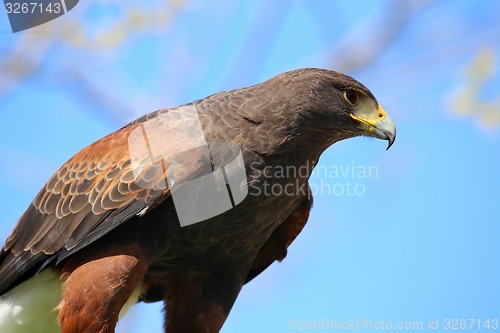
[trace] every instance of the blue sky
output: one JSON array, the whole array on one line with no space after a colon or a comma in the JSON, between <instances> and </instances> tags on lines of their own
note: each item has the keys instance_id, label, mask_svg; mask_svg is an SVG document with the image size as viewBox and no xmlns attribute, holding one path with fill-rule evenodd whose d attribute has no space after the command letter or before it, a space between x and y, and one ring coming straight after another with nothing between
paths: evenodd
<instances>
[{"instance_id":1,"label":"blue sky","mask_svg":"<svg viewBox=\"0 0 500 333\"><path fill-rule=\"evenodd\" d=\"M279 332L300 331L296 324L327 319L336 322L363 319L374 322L422 322L472 318L483 321L500 317L499 304L500 217L498 188L500 184L500 122L495 121L500 113L498 64L500 60L500 3L496 1L433 1L415 1L409 8L393 10L400 1L184 1L168 7L158 1L143 6L129 1L80 4L68 14L31 32L11 34L5 13L0 13L0 125L0 151L4 157L0 167L0 238L5 240L20 215L53 172L79 149L140 115L159 108L181 104L221 90L252 85L281 72L300 67L320 67L345 70L369 87L396 123L399 138L387 153L384 142L361 137L336 144L324 153L319 163L325 167L376 166L378 175L370 178L312 178L314 184L358 184L364 195L317 194L310 220L283 263L274 265L242 290L222 332ZM161 332L161 304L135 306L131 316L119 325L120 332ZM347 68L344 60L355 59L377 48L380 36L404 17L405 10L413 15L395 30L392 39L363 67ZM161 8L169 8L162 17L171 17L164 23L135 26L122 18L133 9L140 9L150 16ZM475 91L473 101L460 102L462 115L451 105L470 90ZM484 83L477 83L466 73L479 71L485 65ZM14 75L31 64L33 68L22 81ZM100 36L117 39L115 47L106 47ZM12 60L17 57L22 69L12 71Z\"/></svg>"}]
</instances>

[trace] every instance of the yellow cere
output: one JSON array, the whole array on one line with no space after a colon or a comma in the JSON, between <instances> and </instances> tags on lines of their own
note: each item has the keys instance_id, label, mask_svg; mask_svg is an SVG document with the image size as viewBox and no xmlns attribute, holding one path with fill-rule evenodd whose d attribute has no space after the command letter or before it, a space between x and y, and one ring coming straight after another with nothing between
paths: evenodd
<instances>
[{"instance_id":1,"label":"yellow cere","mask_svg":"<svg viewBox=\"0 0 500 333\"><path fill-rule=\"evenodd\" d=\"M387 118L387 114L380 104L378 105L377 109L374 109L371 103L362 103L354 113L355 114L350 114L351 118L371 126L371 127L375 127L378 122L383 120Z\"/></svg>"}]
</instances>

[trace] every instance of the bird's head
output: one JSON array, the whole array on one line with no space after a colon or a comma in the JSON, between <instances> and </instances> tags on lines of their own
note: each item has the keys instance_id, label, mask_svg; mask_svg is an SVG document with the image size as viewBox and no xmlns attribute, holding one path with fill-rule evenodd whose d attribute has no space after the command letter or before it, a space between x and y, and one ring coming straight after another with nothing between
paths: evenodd
<instances>
[{"instance_id":1,"label":"bird's head","mask_svg":"<svg viewBox=\"0 0 500 333\"><path fill-rule=\"evenodd\" d=\"M300 107L300 116L315 126L318 132L325 132L332 137L332 143L344 139L357 136L369 136L388 141L388 150L393 144L396 137L396 130L393 122L368 88L349 76L333 71L321 69L301 69L283 74L279 77L285 81L289 80L289 85L292 91L291 96L295 95L293 91L294 87L298 91L308 91L308 98L304 99L302 94L295 94L303 99L297 103Z\"/></svg>"},{"instance_id":2,"label":"bird's head","mask_svg":"<svg viewBox=\"0 0 500 333\"><path fill-rule=\"evenodd\" d=\"M388 142L387 150L394 144L396 136L396 129L393 122L382 107L367 90L359 90L355 88L348 88L343 91L343 97L348 104L347 108L347 112L350 118L354 120L354 124L360 131L361 135L369 136L389 141Z\"/></svg>"}]
</instances>

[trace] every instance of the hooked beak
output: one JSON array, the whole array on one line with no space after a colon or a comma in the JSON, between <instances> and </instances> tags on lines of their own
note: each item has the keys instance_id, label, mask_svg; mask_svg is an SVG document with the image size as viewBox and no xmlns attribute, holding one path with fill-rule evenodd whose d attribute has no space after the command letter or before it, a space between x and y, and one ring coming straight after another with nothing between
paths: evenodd
<instances>
[{"instance_id":1,"label":"hooked beak","mask_svg":"<svg viewBox=\"0 0 500 333\"><path fill-rule=\"evenodd\" d=\"M379 105L375 113L373 111L368 113L360 112L357 114L349 114L351 118L365 125L366 135L374 137L380 139L388 141L388 145L387 150L392 146L395 140L396 136L396 129L394 124L390 117L386 113L383 108Z\"/></svg>"}]
</instances>

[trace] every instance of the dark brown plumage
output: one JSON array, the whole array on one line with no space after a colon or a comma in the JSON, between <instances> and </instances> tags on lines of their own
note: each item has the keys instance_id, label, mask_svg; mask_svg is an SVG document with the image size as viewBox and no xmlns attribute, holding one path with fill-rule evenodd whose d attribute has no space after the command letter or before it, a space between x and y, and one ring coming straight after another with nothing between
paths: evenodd
<instances>
[{"instance_id":1,"label":"dark brown plumage","mask_svg":"<svg viewBox=\"0 0 500 333\"><path fill-rule=\"evenodd\" d=\"M7 293L42 270L51 270L63 279L62 299L58 306L58 320L64 332L113 332L121 308L134 291L138 290L139 299L146 302L166 301L166 332L219 332L242 286L255 277L275 261L284 259L289 246L304 227L312 204L307 175L275 176L272 171L284 165L288 168L315 165L324 150L337 141L360 135L373 136L393 142L395 137L394 126L369 90L354 79L336 72L319 69L302 69L279 75L261 84L242 89L218 93L178 108L165 109L148 114L83 149L64 164L46 184L20 219L0 254L0 294ZM240 152L244 162L245 180L240 186L249 189L245 198L237 204L233 199L233 208L197 223L181 227L173 195L186 189L186 183L223 168L225 177L233 177L238 172L227 165ZM263 188L265 182L291 190L281 195L264 193ZM148 149L140 149L141 141L130 140L136 133L144 133ZM193 126L195 119L200 125L205 139L200 141L199 132ZM180 204L187 204L186 212L194 209L188 203L196 190ZM212 200L211 195L201 198L207 201Z\"/></svg>"}]
</instances>

